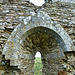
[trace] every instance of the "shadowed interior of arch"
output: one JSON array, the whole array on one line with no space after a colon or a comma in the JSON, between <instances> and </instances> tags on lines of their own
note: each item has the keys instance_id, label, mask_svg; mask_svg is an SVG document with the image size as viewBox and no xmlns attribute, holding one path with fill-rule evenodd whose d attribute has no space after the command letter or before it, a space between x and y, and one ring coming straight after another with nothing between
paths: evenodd
<instances>
[{"instance_id":1,"label":"shadowed interior of arch","mask_svg":"<svg viewBox=\"0 0 75 75\"><path fill-rule=\"evenodd\" d=\"M33 28L24 33L21 38L24 40L30 35L32 35L38 32L45 33L48 35L52 35L54 37L52 38L56 38L54 39L58 42L61 49L59 50L67 51L66 46L64 42L64 41L60 35L51 29L45 27L39 26L34 28ZM49 37L49 39L50 39L50 38Z\"/></svg>"},{"instance_id":2,"label":"shadowed interior of arch","mask_svg":"<svg viewBox=\"0 0 75 75\"><path fill-rule=\"evenodd\" d=\"M34 71L34 67L33 67L35 62L33 61L38 59L36 58L35 60L35 57L34 57L37 51L39 51L41 54L41 59L43 68L42 69L42 73L43 75L47 74L47 70L49 74L51 69L51 73L54 72L52 71L56 69L52 66L56 66L57 65L58 67L57 62L61 62L59 61L60 55L62 55L61 51L60 53L60 48L58 43L54 36L50 34L45 33L47 32L43 32L37 31L39 32L36 32L28 36L23 42L23 46L22 46L26 54L27 55L31 58L27 58L27 61L24 62L31 62L32 62L30 66L29 64L30 63L26 63L26 65L29 65L30 69L28 69L26 70L33 71ZM34 74L37 72L32 73Z\"/></svg>"}]
</instances>

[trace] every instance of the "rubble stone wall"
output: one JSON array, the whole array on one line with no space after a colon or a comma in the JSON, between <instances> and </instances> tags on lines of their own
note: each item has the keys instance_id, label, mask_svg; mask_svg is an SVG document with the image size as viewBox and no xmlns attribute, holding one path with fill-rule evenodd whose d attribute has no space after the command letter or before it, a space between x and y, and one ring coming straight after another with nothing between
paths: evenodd
<instances>
[{"instance_id":1,"label":"rubble stone wall","mask_svg":"<svg viewBox=\"0 0 75 75\"><path fill-rule=\"evenodd\" d=\"M75 47L75 3L65 2L59 2L47 3L42 6L39 7L32 4L27 1L24 2L22 1L23 2L19 1L21 2L17 1L14 2L12 1L13 2L7 1L6 2L2 0L0 2L0 69L1 73L0 71L1 74L5 72L5 74L9 74L7 73L9 72L10 75L12 75L11 73L18 75L18 74L22 74L24 73L19 70L17 66L10 66L10 59L9 61L5 59L5 56L3 55L2 54L3 49L7 41L7 40L13 31L18 25L23 24L27 24L28 20L29 22L30 17L36 15L39 10L45 12L50 16L52 21L53 21L54 24L55 22L54 26L56 23L61 25L68 34L72 40L72 41ZM55 70L54 64L49 64L52 63L53 63L53 61L50 61L50 60L54 60L55 65L58 67L58 65L56 65L58 60L60 62L57 64L63 64L67 66L66 70L68 74L68 75L72 75L71 74L73 75L74 69L75 71L75 48L74 51L66 52L65 51L64 56L66 57L62 58L61 59L58 57L56 57L60 59L52 59L49 60L50 56L56 53L56 50L55 50L51 52L49 53L51 54L42 55L42 62L44 67L42 71L43 71L43 75L47 75L45 74L49 75L49 72L50 71L51 74L51 75L55 74L54 75L56 75L56 73L59 71L57 70L54 72L53 70ZM31 63L32 62L32 65L29 67L34 67L32 66L34 63L33 61L29 60L26 60L26 61ZM58 69L62 70L62 67L58 68ZM46 66L48 65L52 66L50 67ZM58 49L57 51L59 53L60 53ZM7 68L9 68L9 69L7 72ZM30 74L28 73L26 74L24 75L26 75ZM11 63L12 65L13 60ZM33 75L33 71L32 73L30 72ZM31 19L34 20L34 18ZM24 70L22 69L21 69L22 71ZM50 70L48 69L51 69L51 72ZM56 55L58 55L57 53ZM52 69L50 68L54 68Z\"/></svg>"}]
</instances>

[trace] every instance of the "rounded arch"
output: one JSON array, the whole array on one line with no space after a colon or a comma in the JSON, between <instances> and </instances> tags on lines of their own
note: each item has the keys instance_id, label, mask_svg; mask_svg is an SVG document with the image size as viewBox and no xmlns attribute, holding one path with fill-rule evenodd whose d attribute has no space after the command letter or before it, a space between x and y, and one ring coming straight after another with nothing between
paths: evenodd
<instances>
[{"instance_id":1,"label":"rounded arch","mask_svg":"<svg viewBox=\"0 0 75 75\"><path fill-rule=\"evenodd\" d=\"M20 45L23 45L23 41L25 41L25 40L28 36L37 32L43 32L49 34L47 35L52 35L57 41L58 42L61 49L62 50L63 50L64 52L68 50L67 49L66 45L64 41L61 37L61 36L51 29L41 26L40 26L33 28L29 30L26 32L21 36Z\"/></svg>"},{"instance_id":2,"label":"rounded arch","mask_svg":"<svg viewBox=\"0 0 75 75\"><path fill-rule=\"evenodd\" d=\"M9 58L11 61L10 65L13 65L20 66L20 60L19 60L22 54L21 55L22 51L22 42L24 41L25 37L26 37L31 34L35 32L42 31L40 32L45 32L45 33L53 35L58 42L61 48L61 50L65 51L63 52L68 51L73 51L74 49L74 47L72 41L68 35L65 31L57 22L53 21L53 18L49 17L47 14L47 13L40 11L38 11L37 14L36 14L32 16L30 16L24 19L24 23L21 23L16 27L7 41L7 42L3 50L3 55L4 53L5 57L8 61ZM30 55L29 57L31 57Z\"/></svg>"}]
</instances>

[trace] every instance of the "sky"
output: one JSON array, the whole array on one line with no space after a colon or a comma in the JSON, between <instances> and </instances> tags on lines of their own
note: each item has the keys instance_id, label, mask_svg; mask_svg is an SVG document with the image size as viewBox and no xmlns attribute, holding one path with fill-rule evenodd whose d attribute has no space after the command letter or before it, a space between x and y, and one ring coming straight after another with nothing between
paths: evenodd
<instances>
[{"instance_id":1,"label":"sky","mask_svg":"<svg viewBox=\"0 0 75 75\"><path fill-rule=\"evenodd\" d=\"M45 2L44 0L30 0L30 2L38 6L42 6Z\"/></svg>"},{"instance_id":2,"label":"sky","mask_svg":"<svg viewBox=\"0 0 75 75\"><path fill-rule=\"evenodd\" d=\"M35 56L36 57L41 57L41 56L40 52L37 52Z\"/></svg>"}]
</instances>

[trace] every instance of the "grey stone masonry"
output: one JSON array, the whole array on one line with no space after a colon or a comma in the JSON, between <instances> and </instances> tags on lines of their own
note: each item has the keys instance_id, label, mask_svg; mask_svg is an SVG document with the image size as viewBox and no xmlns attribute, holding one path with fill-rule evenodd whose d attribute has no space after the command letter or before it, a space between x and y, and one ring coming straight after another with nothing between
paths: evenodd
<instances>
[{"instance_id":1,"label":"grey stone masonry","mask_svg":"<svg viewBox=\"0 0 75 75\"><path fill-rule=\"evenodd\" d=\"M21 75L19 74L26 75L34 75L34 56L38 50L40 52L42 56L41 58L43 66L42 71L42 75L56 75L58 72L63 70L63 69L62 65L66 66L66 71L68 75L73 75L75 68L75 4L74 0L73 1L69 0L52 1L52 3L46 3L39 7L40 6L35 6L35 5L29 2L29 0L0 0L0 75L3 74L12 75L10 74Z\"/></svg>"}]
</instances>

